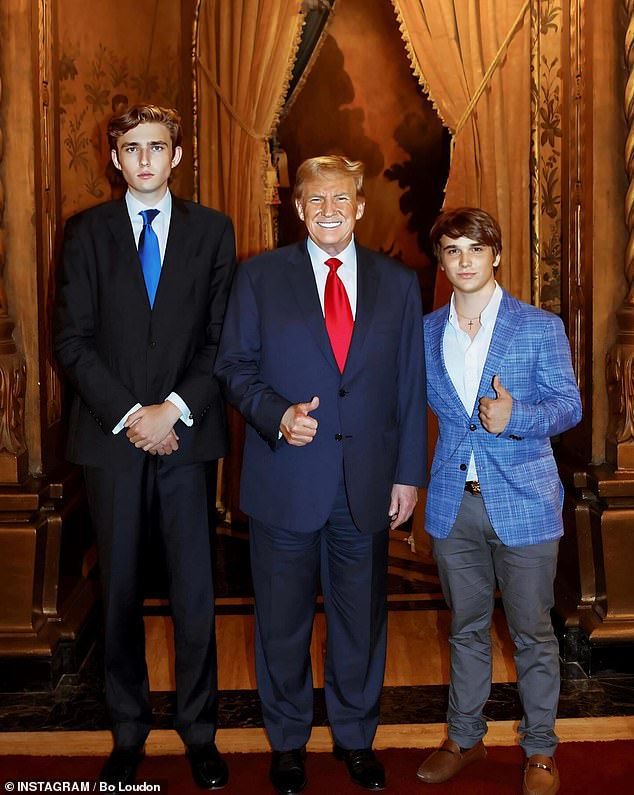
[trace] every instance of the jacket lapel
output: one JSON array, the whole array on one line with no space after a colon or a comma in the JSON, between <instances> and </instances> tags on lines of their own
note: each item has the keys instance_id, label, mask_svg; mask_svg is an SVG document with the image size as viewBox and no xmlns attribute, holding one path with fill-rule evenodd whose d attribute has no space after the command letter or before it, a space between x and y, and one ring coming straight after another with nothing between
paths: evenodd
<instances>
[{"instance_id":1,"label":"jacket lapel","mask_svg":"<svg viewBox=\"0 0 634 795\"><path fill-rule=\"evenodd\" d=\"M454 410L467 417L469 416L458 394L446 368L443 350L443 343L444 333L449 315L450 303L434 314L425 331L429 338L429 344L432 352L431 361L427 362L428 371L435 373L431 383L436 385L439 394L452 402Z\"/></svg>"},{"instance_id":2,"label":"jacket lapel","mask_svg":"<svg viewBox=\"0 0 634 795\"><path fill-rule=\"evenodd\" d=\"M109 229L121 252L121 265L129 276L130 280L139 299L143 300L149 309L149 302L137 249L125 199L125 197L111 203L107 220Z\"/></svg>"},{"instance_id":3,"label":"jacket lapel","mask_svg":"<svg viewBox=\"0 0 634 795\"><path fill-rule=\"evenodd\" d=\"M167 243L153 310L155 312L170 298L176 294L186 282L186 266L189 261L188 249L191 236L187 234L188 228L188 213L186 205L172 194L172 208Z\"/></svg>"},{"instance_id":4,"label":"jacket lapel","mask_svg":"<svg viewBox=\"0 0 634 795\"><path fill-rule=\"evenodd\" d=\"M289 258L288 278L297 301L301 309L303 318L319 349L330 364L338 371L338 367L328 337L311 262L305 241L292 248Z\"/></svg>"},{"instance_id":5,"label":"jacket lapel","mask_svg":"<svg viewBox=\"0 0 634 795\"><path fill-rule=\"evenodd\" d=\"M349 375L362 360L361 353L371 323L374 316L378 292L379 278L377 267L369 250L355 244L357 259L357 300L354 327L350 346L344 370L344 374Z\"/></svg>"},{"instance_id":6,"label":"jacket lapel","mask_svg":"<svg viewBox=\"0 0 634 795\"><path fill-rule=\"evenodd\" d=\"M513 340L515 331L521 315L516 310L516 300L503 290L503 295L498 312L486 361L483 370L478 393L478 397L495 397L495 393L492 387L492 378L500 372L500 367Z\"/></svg>"}]
</instances>

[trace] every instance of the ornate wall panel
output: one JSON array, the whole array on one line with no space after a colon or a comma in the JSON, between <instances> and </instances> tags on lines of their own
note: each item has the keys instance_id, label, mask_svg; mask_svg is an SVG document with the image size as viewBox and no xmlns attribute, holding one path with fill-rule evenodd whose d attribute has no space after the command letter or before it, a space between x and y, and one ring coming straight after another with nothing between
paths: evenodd
<instances>
[{"instance_id":1,"label":"ornate wall panel","mask_svg":"<svg viewBox=\"0 0 634 795\"><path fill-rule=\"evenodd\" d=\"M14 323L10 316L4 277L6 264L5 217L5 194L3 177L4 143L4 130L0 128L0 483L18 483L26 476L28 460L24 429L26 382L26 363L24 357L17 347L13 339ZM4 75L0 74L0 103L2 103L3 81Z\"/></svg>"},{"instance_id":2,"label":"ornate wall panel","mask_svg":"<svg viewBox=\"0 0 634 795\"><path fill-rule=\"evenodd\" d=\"M585 0L534 0L531 7L532 23L531 62L532 145L531 160L532 218L532 302L563 317L570 341L573 363L584 405L584 417L581 425L564 437L564 446L573 451L585 463L591 460L592 392L592 246L587 246L588 226L592 217L592 115L587 103L587 86L591 86L591 65L587 55L587 22L589 14Z\"/></svg>"},{"instance_id":3,"label":"ornate wall panel","mask_svg":"<svg viewBox=\"0 0 634 795\"><path fill-rule=\"evenodd\" d=\"M44 448L49 431L61 420L61 384L52 349L52 334L51 321L54 297L56 237L60 222L60 184L58 147L59 133L55 111L57 94L54 68L56 50L50 1L38 0L38 101L39 113L36 117L36 139L39 143L39 157L35 158L36 180L39 190L39 198L37 215L38 231L38 259L42 308L40 327L41 359L40 369L41 377L42 404L41 423ZM43 450L43 459L47 458Z\"/></svg>"},{"instance_id":4,"label":"ornate wall panel","mask_svg":"<svg viewBox=\"0 0 634 795\"><path fill-rule=\"evenodd\" d=\"M532 303L559 314L561 310L562 202L562 106L563 84L562 67L563 23L562 0L533 0L531 7L531 113L532 120L531 173L532 208Z\"/></svg>"},{"instance_id":5,"label":"ornate wall panel","mask_svg":"<svg viewBox=\"0 0 634 795\"><path fill-rule=\"evenodd\" d=\"M625 162L628 184L625 202L625 220L628 236L625 254L625 275L627 283L627 296L617 315L619 328L618 336L607 357L606 368L610 416L606 447L608 462L619 470L634 472L634 0L625 0L624 5L626 13L625 58L627 77L624 102L627 136L625 151Z\"/></svg>"}]
</instances>

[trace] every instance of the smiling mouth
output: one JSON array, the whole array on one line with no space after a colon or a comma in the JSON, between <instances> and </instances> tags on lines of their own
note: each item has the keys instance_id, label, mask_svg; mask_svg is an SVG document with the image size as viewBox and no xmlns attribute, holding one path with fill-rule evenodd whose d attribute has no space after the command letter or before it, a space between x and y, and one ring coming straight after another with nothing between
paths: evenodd
<instances>
[{"instance_id":1,"label":"smiling mouth","mask_svg":"<svg viewBox=\"0 0 634 795\"><path fill-rule=\"evenodd\" d=\"M341 225L342 221L333 221L329 222L323 221L318 221L317 223L321 228L328 229L333 229L337 228Z\"/></svg>"}]
</instances>

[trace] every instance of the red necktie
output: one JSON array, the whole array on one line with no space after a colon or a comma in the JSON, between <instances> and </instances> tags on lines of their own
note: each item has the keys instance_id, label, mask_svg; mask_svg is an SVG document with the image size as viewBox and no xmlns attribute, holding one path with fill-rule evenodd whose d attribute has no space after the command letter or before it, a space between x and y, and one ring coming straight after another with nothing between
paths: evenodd
<instances>
[{"instance_id":1,"label":"red necktie","mask_svg":"<svg viewBox=\"0 0 634 795\"><path fill-rule=\"evenodd\" d=\"M349 300L343 283L336 272L343 262L336 258L330 258L324 263L331 269L326 279L324 303L326 328L330 339L332 349L340 371L343 372L350 344L354 322Z\"/></svg>"}]
</instances>

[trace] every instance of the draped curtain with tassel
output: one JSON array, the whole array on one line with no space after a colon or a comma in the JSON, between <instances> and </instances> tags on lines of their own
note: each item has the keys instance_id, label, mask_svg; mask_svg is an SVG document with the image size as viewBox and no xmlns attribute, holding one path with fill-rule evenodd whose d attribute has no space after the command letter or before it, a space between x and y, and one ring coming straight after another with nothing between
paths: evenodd
<instances>
[{"instance_id":1,"label":"draped curtain with tassel","mask_svg":"<svg viewBox=\"0 0 634 795\"><path fill-rule=\"evenodd\" d=\"M200 201L229 215L234 222L238 259L242 260L274 246L273 205L277 203L277 171L271 161L269 140L276 126L288 88L304 22L301 0L199 0L195 55L196 72L198 193ZM220 493L218 504L230 521L245 519L239 508L239 484L244 425L236 410L228 413L231 454L224 461L219 480Z\"/></svg>"},{"instance_id":2,"label":"draped curtain with tassel","mask_svg":"<svg viewBox=\"0 0 634 795\"><path fill-rule=\"evenodd\" d=\"M445 124L453 134L453 152L444 205L448 208L463 205L480 206L500 220L504 249L499 278L507 289L516 296L527 301L531 299L530 228L530 27L529 0L420 0L392 0L414 71ZM441 277L437 281L435 305L446 302L450 293L447 281Z\"/></svg>"},{"instance_id":3,"label":"draped curtain with tassel","mask_svg":"<svg viewBox=\"0 0 634 795\"><path fill-rule=\"evenodd\" d=\"M235 225L239 260L274 246L271 206L276 201L275 174L269 151L269 139L277 123L287 90L304 22L301 0L199 0L196 50L198 133L198 180L200 201L230 215Z\"/></svg>"}]
</instances>

